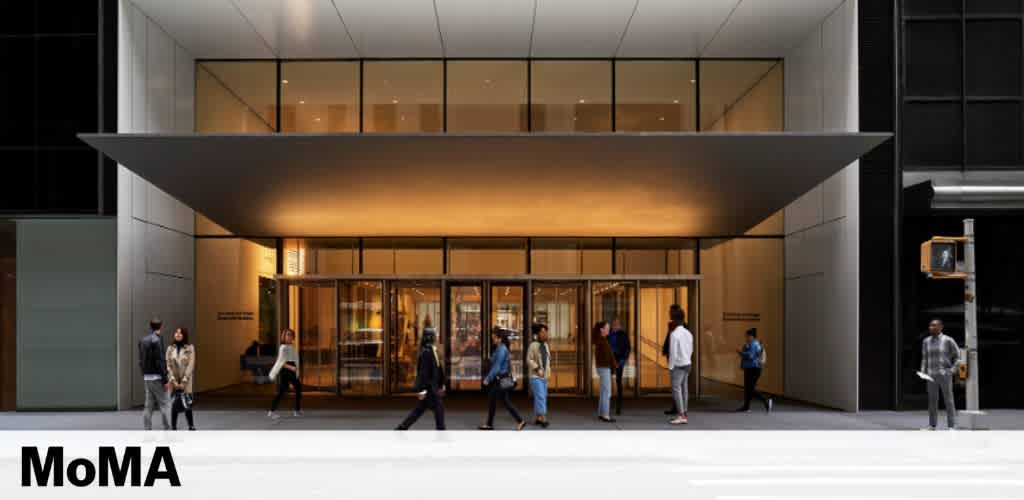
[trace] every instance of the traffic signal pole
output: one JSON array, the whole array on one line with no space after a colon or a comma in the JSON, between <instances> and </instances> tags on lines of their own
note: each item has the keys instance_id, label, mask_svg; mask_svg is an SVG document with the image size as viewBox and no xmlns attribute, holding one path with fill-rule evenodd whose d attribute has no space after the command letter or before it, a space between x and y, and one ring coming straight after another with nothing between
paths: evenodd
<instances>
[{"instance_id":1,"label":"traffic signal pole","mask_svg":"<svg viewBox=\"0 0 1024 500\"><path fill-rule=\"evenodd\" d=\"M965 250L964 271L967 277L964 281L965 301L965 335L967 372L966 387L966 424L972 428L976 428L976 417L979 413L978 358L977 313L974 219L964 219Z\"/></svg>"}]
</instances>

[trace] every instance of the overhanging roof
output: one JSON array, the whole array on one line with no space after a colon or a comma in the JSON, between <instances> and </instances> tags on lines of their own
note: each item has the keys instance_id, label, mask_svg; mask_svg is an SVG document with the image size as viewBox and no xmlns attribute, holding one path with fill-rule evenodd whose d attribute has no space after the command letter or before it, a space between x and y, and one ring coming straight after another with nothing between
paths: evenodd
<instances>
[{"instance_id":1,"label":"overhanging roof","mask_svg":"<svg viewBox=\"0 0 1024 500\"><path fill-rule=\"evenodd\" d=\"M426 235L469 236L723 236L739 235L886 140L891 134L871 133L615 133L581 134L446 134L79 134L83 140L163 190L233 232L244 236L403 236Z\"/></svg>"}]
</instances>

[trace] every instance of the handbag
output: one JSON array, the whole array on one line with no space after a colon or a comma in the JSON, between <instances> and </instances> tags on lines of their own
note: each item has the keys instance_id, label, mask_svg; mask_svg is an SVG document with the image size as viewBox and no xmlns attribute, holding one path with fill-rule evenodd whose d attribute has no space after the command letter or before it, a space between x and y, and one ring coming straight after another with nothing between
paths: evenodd
<instances>
[{"instance_id":1,"label":"handbag","mask_svg":"<svg viewBox=\"0 0 1024 500\"><path fill-rule=\"evenodd\" d=\"M193 398L192 394L188 394L181 390L176 390L173 395L174 400L173 404L178 406L184 411L190 410L193 404Z\"/></svg>"},{"instance_id":2,"label":"handbag","mask_svg":"<svg viewBox=\"0 0 1024 500\"><path fill-rule=\"evenodd\" d=\"M499 387L504 390L510 390L515 388L517 384L515 377L510 373L504 373L506 374L499 375L498 378Z\"/></svg>"}]
</instances>

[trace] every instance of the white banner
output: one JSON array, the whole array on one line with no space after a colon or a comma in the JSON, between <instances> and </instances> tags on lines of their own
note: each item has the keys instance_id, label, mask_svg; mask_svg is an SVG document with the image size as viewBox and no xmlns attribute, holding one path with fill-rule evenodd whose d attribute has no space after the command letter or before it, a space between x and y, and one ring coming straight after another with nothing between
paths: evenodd
<instances>
[{"instance_id":1,"label":"white banner","mask_svg":"<svg viewBox=\"0 0 1024 500\"><path fill-rule=\"evenodd\" d=\"M0 432L0 499L40 498L255 499L545 500L554 498L635 500L648 499L1015 499L1024 499L1024 432L783 432L679 432L514 432L430 431L396 432L273 431L253 432Z\"/></svg>"}]
</instances>

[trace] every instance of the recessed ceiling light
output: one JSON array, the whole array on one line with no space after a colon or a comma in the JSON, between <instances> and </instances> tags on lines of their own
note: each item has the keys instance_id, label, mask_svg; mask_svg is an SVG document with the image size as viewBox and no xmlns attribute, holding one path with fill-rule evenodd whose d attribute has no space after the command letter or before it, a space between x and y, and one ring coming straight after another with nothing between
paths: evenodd
<instances>
[{"instance_id":1,"label":"recessed ceiling light","mask_svg":"<svg viewBox=\"0 0 1024 500\"><path fill-rule=\"evenodd\" d=\"M490 79L485 79L484 82L485 84L490 85L492 82L492 80Z\"/></svg>"},{"instance_id":2,"label":"recessed ceiling light","mask_svg":"<svg viewBox=\"0 0 1024 500\"><path fill-rule=\"evenodd\" d=\"M315 122L320 122L322 118L316 117L314 119Z\"/></svg>"},{"instance_id":3,"label":"recessed ceiling light","mask_svg":"<svg viewBox=\"0 0 1024 500\"><path fill-rule=\"evenodd\" d=\"M696 83L696 80L695 79L691 79L690 82L692 84Z\"/></svg>"},{"instance_id":4,"label":"recessed ceiling light","mask_svg":"<svg viewBox=\"0 0 1024 500\"><path fill-rule=\"evenodd\" d=\"M659 117L658 120L661 121L665 121L665 117Z\"/></svg>"},{"instance_id":5,"label":"recessed ceiling light","mask_svg":"<svg viewBox=\"0 0 1024 500\"><path fill-rule=\"evenodd\" d=\"M391 104L398 104L399 102L400 101L396 98L392 98L391 102L393 103Z\"/></svg>"},{"instance_id":6,"label":"recessed ceiling light","mask_svg":"<svg viewBox=\"0 0 1024 500\"><path fill-rule=\"evenodd\" d=\"M288 84L289 82L288 80L284 79L280 82L283 84Z\"/></svg>"},{"instance_id":7,"label":"recessed ceiling light","mask_svg":"<svg viewBox=\"0 0 1024 500\"><path fill-rule=\"evenodd\" d=\"M299 100L299 104L305 104L305 100Z\"/></svg>"},{"instance_id":8,"label":"recessed ceiling light","mask_svg":"<svg viewBox=\"0 0 1024 500\"><path fill-rule=\"evenodd\" d=\"M678 104L679 102L679 100L678 99L674 99L673 102L674 104Z\"/></svg>"},{"instance_id":9,"label":"recessed ceiling light","mask_svg":"<svg viewBox=\"0 0 1024 500\"><path fill-rule=\"evenodd\" d=\"M579 99L579 103L582 104L586 103L585 102L585 99Z\"/></svg>"}]
</instances>

